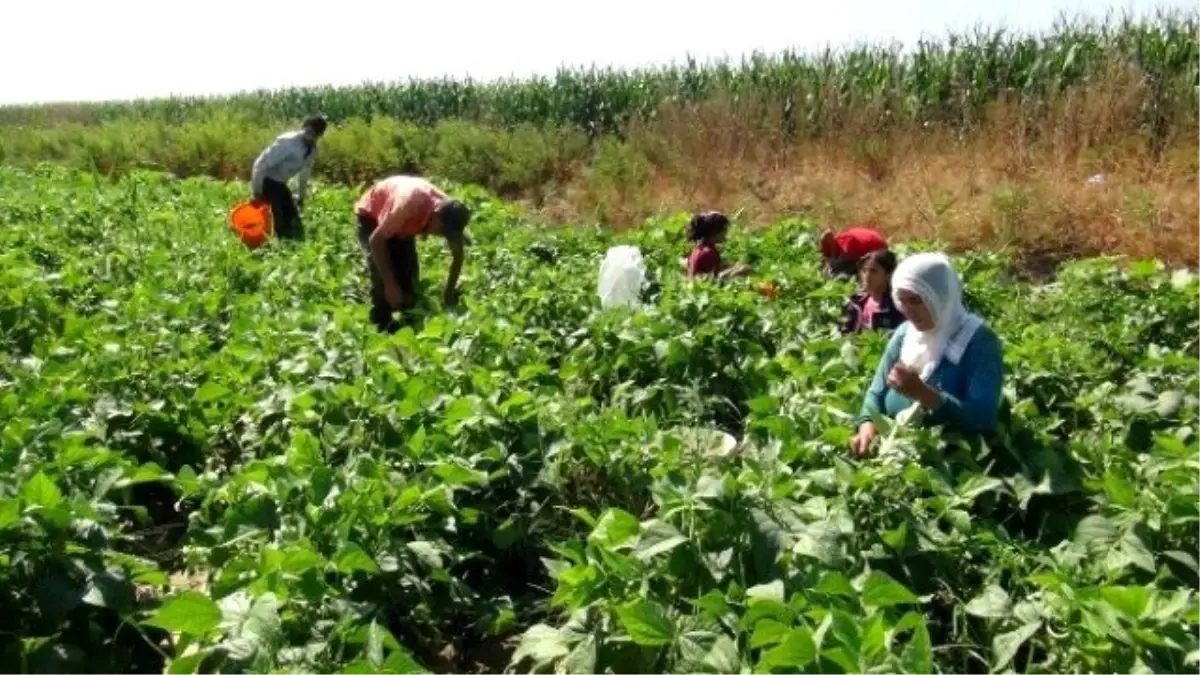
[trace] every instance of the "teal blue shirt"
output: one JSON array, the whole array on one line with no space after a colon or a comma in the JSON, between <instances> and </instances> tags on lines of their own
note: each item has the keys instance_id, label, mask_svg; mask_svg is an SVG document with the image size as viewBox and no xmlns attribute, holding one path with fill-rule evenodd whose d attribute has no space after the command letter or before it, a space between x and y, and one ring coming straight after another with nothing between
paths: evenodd
<instances>
[{"instance_id":1,"label":"teal blue shirt","mask_svg":"<svg viewBox=\"0 0 1200 675\"><path fill-rule=\"evenodd\" d=\"M1002 345L994 332L984 323L973 335L957 365L944 359L938 365L927 382L941 393L941 404L936 411L925 416L924 423L928 425L950 425L964 433L989 433L996 428L1001 402L1003 379ZM887 375L898 360L905 335L910 328L910 323L906 322L895 330L884 353L855 422L855 428L870 419L873 412L891 419L913 404L913 400L885 386Z\"/></svg>"}]
</instances>

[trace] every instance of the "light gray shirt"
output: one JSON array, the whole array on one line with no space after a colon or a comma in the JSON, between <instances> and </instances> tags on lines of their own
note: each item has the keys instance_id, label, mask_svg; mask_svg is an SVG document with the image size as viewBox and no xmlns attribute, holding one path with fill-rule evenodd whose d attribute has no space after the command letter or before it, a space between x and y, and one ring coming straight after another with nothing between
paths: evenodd
<instances>
[{"instance_id":1,"label":"light gray shirt","mask_svg":"<svg viewBox=\"0 0 1200 675\"><path fill-rule=\"evenodd\" d=\"M261 192L264 178L268 178L285 184L293 177L298 175L297 196L298 200L303 201L306 195L308 182L317 154L316 147L306 158L307 146L303 137L303 131L292 131L281 134L258 156L253 165L251 180L252 193L257 194Z\"/></svg>"}]
</instances>

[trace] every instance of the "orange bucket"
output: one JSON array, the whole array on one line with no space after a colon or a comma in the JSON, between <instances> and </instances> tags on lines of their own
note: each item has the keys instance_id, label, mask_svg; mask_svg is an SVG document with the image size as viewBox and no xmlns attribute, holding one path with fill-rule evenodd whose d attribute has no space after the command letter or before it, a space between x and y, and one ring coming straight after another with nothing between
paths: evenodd
<instances>
[{"instance_id":1,"label":"orange bucket","mask_svg":"<svg viewBox=\"0 0 1200 675\"><path fill-rule=\"evenodd\" d=\"M257 248L266 242L272 231L273 227L271 210L268 203L251 200L240 204L231 211L230 218L231 229L238 234L245 245L251 249Z\"/></svg>"},{"instance_id":2,"label":"orange bucket","mask_svg":"<svg viewBox=\"0 0 1200 675\"><path fill-rule=\"evenodd\" d=\"M772 299L776 298L778 294L778 287L773 281L766 281L760 285L758 289L761 294L765 297Z\"/></svg>"}]
</instances>

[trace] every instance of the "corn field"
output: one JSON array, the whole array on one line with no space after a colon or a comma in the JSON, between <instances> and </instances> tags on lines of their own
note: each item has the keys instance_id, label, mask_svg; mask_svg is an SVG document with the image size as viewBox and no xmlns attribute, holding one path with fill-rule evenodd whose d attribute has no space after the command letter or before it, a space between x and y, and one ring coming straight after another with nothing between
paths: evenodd
<instances>
[{"instance_id":1,"label":"corn field","mask_svg":"<svg viewBox=\"0 0 1200 675\"><path fill-rule=\"evenodd\" d=\"M618 132L631 121L653 119L664 103L688 104L722 96L734 106L759 107L791 133L814 134L838 130L847 111L871 110L874 124L917 123L969 128L997 101L1015 102L1036 112L1076 88L1117 72L1134 79L1143 88L1142 123L1150 130L1194 124L1200 80L1200 13L1163 13L1152 18L1065 22L1043 35L1022 35L998 30L948 36L940 41L923 41L909 51L872 45L813 54L786 52L770 56L758 54L736 63L685 64L628 71L589 69L562 70L552 77L488 82L441 80L248 92L224 97L182 97L126 102L0 107L0 126L48 126L63 122L91 124L130 119L175 124L220 112L260 122L293 121L316 110L336 121L389 117L428 126L452 118L509 128L522 124L577 128L594 135Z\"/></svg>"}]
</instances>

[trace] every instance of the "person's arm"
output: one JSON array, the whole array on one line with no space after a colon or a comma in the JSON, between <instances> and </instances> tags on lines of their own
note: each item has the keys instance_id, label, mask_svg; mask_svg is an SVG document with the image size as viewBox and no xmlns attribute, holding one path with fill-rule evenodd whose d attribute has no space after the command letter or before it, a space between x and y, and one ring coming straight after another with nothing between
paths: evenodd
<instances>
[{"instance_id":1,"label":"person's arm","mask_svg":"<svg viewBox=\"0 0 1200 675\"><path fill-rule=\"evenodd\" d=\"M996 427L1000 410L1003 384L1003 364L1002 349L998 337L985 326L980 329L973 338L960 363L965 372L967 387L963 395L958 397L943 391L938 391L939 404L934 415L930 419L931 423L951 422L964 432L988 432Z\"/></svg>"},{"instance_id":2,"label":"person's arm","mask_svg":"<svg viewBox=\"0 0 1200 675\"><path fill-rule=\"evenodd\" d=\"M302 209L307 195L308 182L314 166L318 150L314 147L308 158L307 158L297 179L297 198L298 204Z\"/></svg>"},{"instance_id":3,"label":"person's arm","mask_svg":"<svg viewBox=\"0 0 1200 675\"><path fill-rule=\"evenodd\" d=\"M738 263L731 265L725 265L720 271L718 275L719 277L724 278L744 276L750 273L750 267L744 263Z\"/></svg>"},{"instance_id":4,"label":"person's arm","mask_svg":"<svg viewBox=\"0 0 1200 675\"><path fill-rule=\"evenodd\" d=\"M856 429L864 423L870 421L873 415L883 415L885 410L885 398L887 390L887 375L898 360L904 334L907 329L905 326L895 332L892 336L884 353L881 358L872 381L865 394L862 405L854 423Z\"/></svg>"},{"instance_id":5,"label":"person's arm","mask_svg":"<svg viewBox=\"0 0 1200 675\"><path fill-rule=\"evenodd\" d=\"M465 257L465 249L461 240L453 241L448 239L447 241L452 257L444 292L444 298L447 303L453 305L457 298L457 286Z\"/></svg>"},{"instance_id":6,"label":"person's arm","mask_svg":"<svg viewBox=\"0 0 1200 675\"><path fill-rule=\"evenodd\" d=\"M251 183L252 195L261 196L263 189L263 181L267 173L276 166L286 150L285 145L279 138L270 144L256 159L252 168Z\"/></svg>"}]
</instances>

